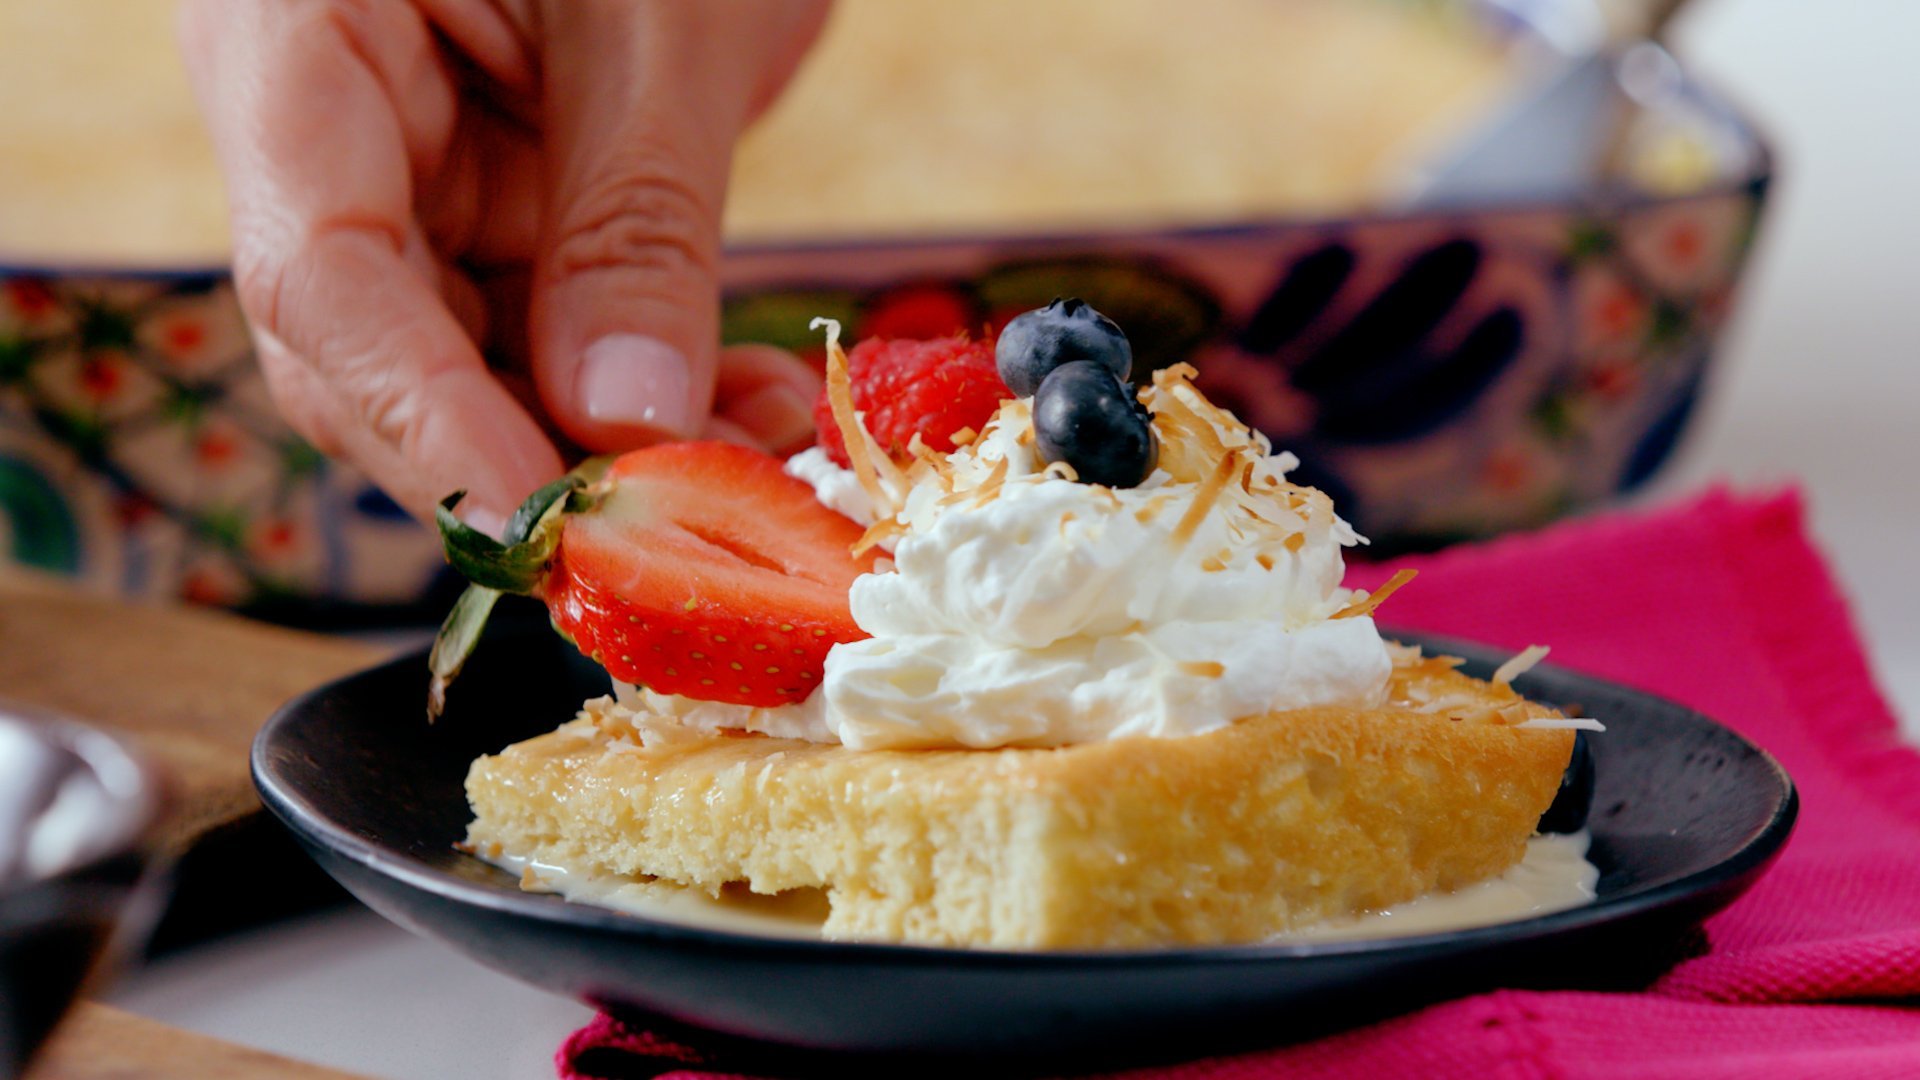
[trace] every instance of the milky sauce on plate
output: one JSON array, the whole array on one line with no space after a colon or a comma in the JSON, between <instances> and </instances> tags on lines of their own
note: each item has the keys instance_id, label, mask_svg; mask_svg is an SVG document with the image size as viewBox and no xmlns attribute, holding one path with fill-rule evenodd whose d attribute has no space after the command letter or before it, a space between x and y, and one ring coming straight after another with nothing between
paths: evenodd
<instances>
[{"instance_id":1,"label":"milky sauce on plate","mask_svg":"<svg viewBox=\"0 0 1920 1080\"><path fill-rule=\"evenodd\" d=\"M1360 940L1443 932L1508 922L1580 906L1593 900L1599 871L1586 859L1589 835L1584 832L1530 838L1524 858L1502 875L1449 893L1429 895L1352 919L1330 921L1281 934L1273 941L1308 943ZM525 890L558 894L565 899L688 926L738 933L791 938L817 938L827 913L827 899L820 890L798 890L771 896L753 894L742 887L728 886L719 897L661 882L582 873L516 856L481 852L475 856L520 877Z\"/></svg>"}]
</instances>

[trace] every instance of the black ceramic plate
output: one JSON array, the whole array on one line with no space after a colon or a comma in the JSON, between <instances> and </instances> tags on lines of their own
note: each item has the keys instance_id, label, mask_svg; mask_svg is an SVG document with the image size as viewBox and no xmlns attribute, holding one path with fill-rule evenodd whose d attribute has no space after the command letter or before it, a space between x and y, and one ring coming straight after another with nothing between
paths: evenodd
<instances>
[{"instance_id":1,"label":"black ceramic plate","mask_svg":"<svg viewBox=\"0 0 1920 1080\"><path fill-rule=\"evenodd\" d=\"M1641 978L1689 947L1688 930L1749 887L1785 842L1797 809L1791 781L1771 757L1723 726L1679 705L1592 678L1542 666L1518 685L1540 701L1578 704L1609 727L1591 742L1598 766L1591 857L1602 872L1596 903L1581 908L1486 928L1378 941L1112 952L1024 953L778 939L683 927L520 892L513 877L453 850L469 818L461 783L471 758L557 726L586 697L605 692L604 676L550 634L490 639L467 668L442 722L425 724L425 656L416 654L323 687L289 704L271 719L254 745L254 773L264 800L327 870L375 910L416 933L442 940L505 973L582 1000L796 1047L872 1053L1077 1054L1094 1048L1131 1059L1279 1040L1496 984L1594 986ZM1468 670L1484 677L1504 655L1476 646L1425 639L1430 648L1469 658Z\"/></svg>"}]
</instances>

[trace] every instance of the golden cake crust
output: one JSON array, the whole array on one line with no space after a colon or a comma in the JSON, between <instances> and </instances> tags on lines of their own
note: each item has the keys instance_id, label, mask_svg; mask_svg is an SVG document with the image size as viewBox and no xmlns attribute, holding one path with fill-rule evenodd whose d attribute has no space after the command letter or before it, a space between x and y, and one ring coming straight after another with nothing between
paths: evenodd
<instances>
[{"instance_id":1,"label":"golden cake crust","mask_svg":"<svg viewBox=\"0 0 1920 1080\"><path fill-rule=\"evenodd\" d=\"M1557 715L1501 686L1467 678L1440 660L1396 667L1390 705L1377 709L1311 708L1252 718L1197 737L1127 738L1054 749L870 751L770 738L713 736L644 749L606 703L592 703L576 721L473 763L466 786L475 814L470 843L597 874L656 878L713 892L740 881L758 893L823 888L832 907L824 931L829 937L981 946L1069 948L1252 941L1322 919L1362 913L1499 874L1519 860L1571 754L1572 731L1515 727L1528 718Z\"/></svg>"}]
</instances>

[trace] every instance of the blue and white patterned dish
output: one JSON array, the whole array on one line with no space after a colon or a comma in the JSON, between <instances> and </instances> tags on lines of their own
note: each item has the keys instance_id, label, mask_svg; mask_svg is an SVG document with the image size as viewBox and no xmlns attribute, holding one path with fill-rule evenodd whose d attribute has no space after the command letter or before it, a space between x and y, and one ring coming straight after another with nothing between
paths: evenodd
<instances>
[{"instance_id":1,"label":"blue and white patterned dish","mask_svg":"<svg viewBox=\"0 0 1920 1080\"><path fill-rule=\"evenodd\" d=\"M1660 101L1639 104L1634 129L1676 147L1700 174L1683 194L1649 194L1610 184L1514 202L1336 220L1252 221L1200 228L899 240L880 238L732 248L724 266L723 336L819 352L812 316L837 316L854 335L976 331L1060 295L1080 295L1116 318L1148 364L1194 363L1203 388L1304 458L1306 474L1382 547L1425 546L1532 525L1601 501L1648 478L1673 450L1703 386L1754 236L1773 168L1765 144L1739 114L1681 77ZM443 572L436 541L355 472L316 455L279 421L268 399L225 271L132 272L8 266L0 258L0 554L131 595L176 598L289 613L416 606ZM1513 5L1484 0L1518 34L1529 26Z\"/></svg>"}]
</instances>

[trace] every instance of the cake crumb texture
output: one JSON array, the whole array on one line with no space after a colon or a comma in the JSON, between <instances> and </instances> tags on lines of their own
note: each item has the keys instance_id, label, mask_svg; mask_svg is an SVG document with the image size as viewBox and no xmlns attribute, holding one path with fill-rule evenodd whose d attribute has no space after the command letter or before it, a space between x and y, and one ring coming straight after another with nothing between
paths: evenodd
<instances>
[{"instance_id":1,"label":"cake crumb texture","mask_svg":"<svg viewBox=\"0 0 1920 1080\"><path fill-rule=\"evenodd\" d=\"M1377 709L1311 708L1251 718L1212 733L1178 738L1127 738L1054 749L871 751L764 737L700 737L645 749L603 701L591 703L576 721L473 763L466 788L476 815L468 841L594 874L657 879L714 893L735 882L762 894L809 888L824 889L831 907L823 932L830 938L1018 948L1128 947L1252 941L1319 920L1370 911L1496 875L1518 862L1571 754L1572 731L1515 727L1520 720L1557 714L1429 658L1396 668L1390 705Z\"/></svg>"}]
</instances>

